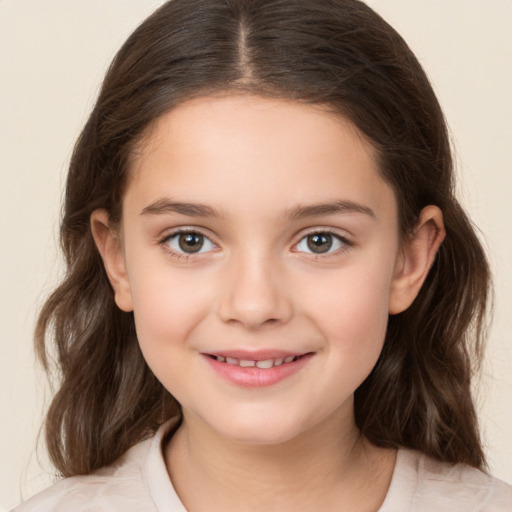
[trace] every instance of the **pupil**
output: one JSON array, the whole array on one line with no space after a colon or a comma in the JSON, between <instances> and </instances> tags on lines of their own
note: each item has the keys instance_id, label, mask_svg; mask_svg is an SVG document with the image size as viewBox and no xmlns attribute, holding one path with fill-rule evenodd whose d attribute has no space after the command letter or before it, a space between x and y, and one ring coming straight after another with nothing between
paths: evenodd
<instances>
[{"instance_id":1,"label":"pupil","mask_svg":"<svg viewBox=\"0 0 512 512\"><path fill-rule=\"evenodd\" d=\"M311 251L315 253L324 253L328 251L332 246L333 241L331 235L327 234L316 234L308 236L308 246Z\"/></svg>"},{"instance_id":2,"label":"pupil","mask_svg":"<svg viewBox=\"0 0 512 512\"><path fill-rule=\"evenodd\" d=\"M179 245L181 250L188 253L195 253L200 251L202 247L204 242L204 238L202 235L195 233L188 233L180 235L179 240Z\"/></svg>"}]
</instances>

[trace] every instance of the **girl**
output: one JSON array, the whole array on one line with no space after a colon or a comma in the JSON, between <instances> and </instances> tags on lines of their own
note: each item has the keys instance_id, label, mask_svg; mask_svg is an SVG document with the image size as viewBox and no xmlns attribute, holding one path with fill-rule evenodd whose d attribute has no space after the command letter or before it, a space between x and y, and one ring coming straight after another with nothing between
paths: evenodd
<instances>
[{"instance_id":1,"label":"girl","mask_svg":"<svg viewBox=\"0 0 512 512\"><path fill-rule=\"evenodd\" d=\"M69 272L44 306L37 327L38 352L48 371L54 350L62 382L47 415L46 434L51 458L64 479L16 510L311 511L512 510L512 488L480 471L486 466L469 385L480 358L489 276L486 260L472 226L454 197L451 155L444 118L424 72L400 36L367 6L356 0L171 0L145 21L124 44L107 74L97 102L75 148L69 170L61 237Z\"/></svg>"}]
</instances>

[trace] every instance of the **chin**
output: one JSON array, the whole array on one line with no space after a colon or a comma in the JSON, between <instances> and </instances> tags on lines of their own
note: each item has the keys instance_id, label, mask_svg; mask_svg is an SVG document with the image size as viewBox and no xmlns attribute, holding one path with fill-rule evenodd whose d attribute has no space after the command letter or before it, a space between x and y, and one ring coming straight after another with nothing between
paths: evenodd
<instances>
[{"instance_id":1,"label":"chin","mask_svg":"<svg viewBox=\"0 0 512 512\"><path fill-rule=\"evenodd\" d=\"M245 418L245 422L238 418L233 421L219 425L216 429L218 434L225 438L237 443L274 446L284 444L293 440L306 430L300 422L296 422L290 421L290 418L272 418L267 416L263 419Z\"/></svg>"}]
</instances>

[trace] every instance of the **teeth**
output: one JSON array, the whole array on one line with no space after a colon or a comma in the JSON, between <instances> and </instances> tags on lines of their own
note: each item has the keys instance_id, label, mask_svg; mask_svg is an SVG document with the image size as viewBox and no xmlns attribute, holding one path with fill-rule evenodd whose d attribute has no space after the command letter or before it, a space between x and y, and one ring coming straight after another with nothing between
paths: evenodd
<instances>
[{"instance_id":1,"label":"teeth","mask_svg":"<svg viewBox=\"0 0 512 512\"><path fill-rule=\"evenodd\" d=\"M274 366L274 362L272 359L268 359L270 360L258 361L256 362L256 366L259 368L264 369L268 369L273 367Z\"/></svg>"},{"instance_id":2,"label":"teeth","mask_svg":"<svg viewBox=\"0 0 512 512\"><path fill-rule=\"evenodd\" d=\"M231 365L237 365L243 368L257 367L261 369L269 369L275 366L281 366L279 365L290 363L295 360L297 356L288 356L284 358L271 359L258 361L252 360L240 360L231 357L215 356L216 360L220 362L224 362Z\"/></svg>"}]
</instances>

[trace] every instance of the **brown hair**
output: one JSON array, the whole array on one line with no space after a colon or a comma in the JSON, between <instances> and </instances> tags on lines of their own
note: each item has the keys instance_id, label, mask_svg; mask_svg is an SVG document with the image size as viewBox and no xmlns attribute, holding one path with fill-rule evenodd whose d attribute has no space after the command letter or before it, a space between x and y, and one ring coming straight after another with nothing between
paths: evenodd
<instances>
[{"instance_id":1,"label":"brown hair","mask_svg":"<svg viewBox=\"0 0 512 512\"><path fill-rule=\"evenodd\" d=\"M185 99L216 92L239 91L329 106L332 111L351 120L376 148L383 177L393 185L398 202L402 237L409 236L422 208L433 203L443 210L447 236L420 294L407 312L390 317L384 349L374 370L355 393L355 418L362 433L379 446L415 448L440 460L483 467L484 460L470 388L471 377L480 359L490 275L485 255L471 225L454 196L451 151L444 117L425 73L402 38L370 8L358 0L174 0L163 5L134 32L119 51L106 76L96 104L76 144L69 168L60 238L67 265L67 276L46 302L37 323L36 340L39 356L49 373L52 367L50 354L55 354L60 386L49 409L46 422L47 443L52 460L62 476L85 474L112 462L169 417L180 414L179 405L150 372L140 352L135 333L133 315L118 310L90 229L90 214L97 208L105 208L113 221L118 220L132 153L153 121Z\"/></svg>"}]
</instances>

